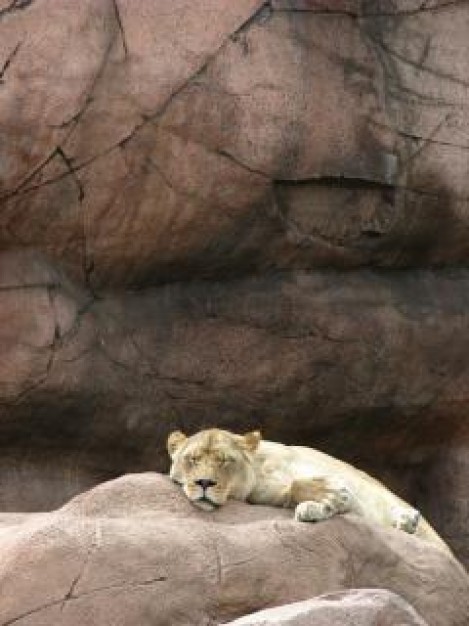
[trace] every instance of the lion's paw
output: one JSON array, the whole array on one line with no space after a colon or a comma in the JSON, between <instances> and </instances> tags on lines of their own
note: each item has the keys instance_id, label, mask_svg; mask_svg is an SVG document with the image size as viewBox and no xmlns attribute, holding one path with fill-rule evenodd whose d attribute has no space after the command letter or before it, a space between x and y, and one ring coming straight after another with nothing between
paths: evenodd
<instances>
[{"instance_id":1,"label":"lion's paw","mask_svg":"<svg viewBox=\"0 0 469 626\"><path fill-rule=\"evenodd\" d=\"M416 532L420 517L420 513L418 510L408 507L396 507L393 511L393 527L406 532L410 534L414 534Z\"/></svg>"},{"instance_id":2,"label":"lion's paw","mask_svg":"<svg viewBox=\"0 0 469 626\"><path fill-rule=\"evenodd\" d=\"M302 502L295 507L295 520L302 522L315 522L328 519L338 512L332 504L326 502L306 501L307 502Z\"/></svg>"},{"instance_id":3,"label":"lion's paw","mask_svg":"<svg viewBox=\"0 0 469 626\"><path fill-rule=\"evenodd\" d=\"M334 502L338 512L340 513L344 513L349 511L351 507L353 498L351 493L347 487L343 486L338 486L334 493Z\"/></svg>"}]
</instances>

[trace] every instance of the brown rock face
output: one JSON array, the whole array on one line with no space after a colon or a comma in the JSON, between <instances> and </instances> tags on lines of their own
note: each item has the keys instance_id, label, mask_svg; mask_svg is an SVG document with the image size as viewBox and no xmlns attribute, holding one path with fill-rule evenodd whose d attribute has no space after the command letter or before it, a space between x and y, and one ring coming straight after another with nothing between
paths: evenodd
<instances>
[{"instance_id":1,"label":"brown rock face","mask_svg":"<svg viewBox=\"0 0 469 626\"><path fill-rule=\"evenodd\" d=\"M356 619L342 624L379 624L358 620L368 602L368 617L381 606L381 625L391 615L414 616L412 621L398 623L422 626L418 613L433 626L466 626L469 615L469 580L463 568L445 552L400 531L380 529L350 516L317 524L300 524L291 519L291 511L232 502L211 515L195 509L168 478L149 473L128 476L102 485L82 495L54 513L31 514L22 519L6 520L0 531L0 579L1 583L0 614L1 623L22 626L131 626L162 626L215 625L257 610L356 587L388 589L407 601L375 592L375 600L370 604L370 596L344 594L341 601L336 594L335 609Z\"/></svg>"},{"instance_id":2,"label":"brown rock face","mask_svg":"<svg viewBox=\"0 0 469 626\"><path fill-rule=\"evenodd\" d=\"M52 509L81 490L122 472L167 468L163 439L173 427L195 430L213 424L239 430L260 426L268 438L317 446L369 469L418 506L464 559L468 559L469 337L468 136L469 8L465 2L401 0L171 0L35 0L0 2L0 485L0 508L11 511Z\"/></svg>"}]
</instances>

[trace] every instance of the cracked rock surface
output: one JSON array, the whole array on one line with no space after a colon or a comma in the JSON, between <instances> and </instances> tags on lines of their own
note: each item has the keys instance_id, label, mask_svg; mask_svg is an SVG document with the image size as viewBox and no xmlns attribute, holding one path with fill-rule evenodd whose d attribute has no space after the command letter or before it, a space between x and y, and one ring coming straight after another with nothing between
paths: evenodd
<instances>
[{"instance_id":1,"label":"cracked rock surface","mask_svg":"<svg viewBox=\"0 0 469 626\"><path fill-rule=\"evenodd\" d=\"M1 244L40 248L93 288L144 286L199 274L210 277L256 270L327 267L401 267L466 263L469 255L466 156L469 148L466 106L468 90L467 2L362 2L226 0L177 0L169 5L164 2L108 0L101 1L35 0L8 4L0 14L0 59L2 140L0 158Z\"/></svg>"},{"instance_id":2,"label":"cracked rock surface","mask_svg":"<svg viewBox=\"0 0 469 626\"><path fill-rule=\"evenodd\" d=\"M335 608L350 620L339 622L344 626L356 623L368 603L369 612L380 605L379 621L360 621L360 624L398 624L390 618L406 616L414 620L398 623L421 626L425 618L430 626L466 626L469 613L469 578L457 561L434 547L403 532L372 527L351 515L317 524L300 524L291 519L291 511L232 502L213 513L198 512L167 477L151 473L127 476L101 485L75 498L58 511L0 520L0 583L3 591L0 600L0 623L4 626L39 626L134 626L179 626L219 624L261 609L335 592ZM356 587L386 589L403 599L379 591L337 594ZM318 599L318 607L327 601Z\"/></svg>"},{"instance_id":3,"label":"cracked rock surface","mask_svg":"<svg viewBox=\"0 0 469 626\"><path fill-rule=\"evenodd\" d=\"M0 0L0 510L17 512L55 508L80 491L128 471L167 470L164 442L169 430L218 425L236 430L261 428L267 438L316 446L372 471L421 510L465 562L469 563L469 424L469 179L466 172L469 146L469 2L463 0L115 0Z\"/></svg>"}]
</instances>

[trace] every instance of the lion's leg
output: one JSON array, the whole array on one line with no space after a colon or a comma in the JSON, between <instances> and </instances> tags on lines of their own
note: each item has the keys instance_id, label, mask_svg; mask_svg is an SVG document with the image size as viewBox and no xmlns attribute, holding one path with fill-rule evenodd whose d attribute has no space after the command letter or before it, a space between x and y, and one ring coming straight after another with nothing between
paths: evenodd
<instances>
[{"instance_id":1,"label":"lion's leg","mask_svg":"<svg viewBox=\"0 0 469 626\"><path fill-rule=\"evenodd\" d=\"M320 521L351 510L353 497L351 493L345 484L336 480L332 480L325 478L313 478L311 479L298 479L293 481L290 488L290 506L295 506L295 519L299 521L310 522Z\"/></svg>"},{"instance_id":2,"label":"lion's leg","mask_svg":"<svg viewBox=\"0 0 469 626\"><path fill-rule=\"evenodd\" d=\"M409 506L399 506L392 509L392 526L396 528L404 531L410 534L414 534L416 532L421 515L419 511Z\"/></svg>"}]
</instances>

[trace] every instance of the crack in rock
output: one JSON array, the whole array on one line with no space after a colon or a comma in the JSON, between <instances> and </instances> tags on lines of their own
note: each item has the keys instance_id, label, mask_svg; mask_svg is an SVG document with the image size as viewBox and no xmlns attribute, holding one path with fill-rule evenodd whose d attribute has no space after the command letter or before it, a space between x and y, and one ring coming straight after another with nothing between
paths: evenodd
<instances>
[{"instance_id":1,"label":"crack in rock","mask_svg":"<svg viewBox=\"0 0 469 626\"><path fill-rule=\"evenodd\" d=\"M45 384L49 377L55 362L58 352L68 338L72 337L79 327L82 321L83 316L89 312L94 302L93 297L86 301L81 308L77 310L75 319L69 328L64 333L61 329L55 301L55 294L61 287L59 284L50 284L12 285L0 287L0 291L13 291L19 289L35 290L39 289L47 291L50 307L54 325L53 334L50 343L43 347L50 351L44 370L34 382L24 388L10 401L0 403L4 405L20 404L25 398Z\"/></svg>"},{"instance_id":2,"label":"crack in rock","mask_svg":"<svg viewBox=\"0 0 469 626\"><path fill-rule=\"evenodd\" d=\"M158 583L167 581L169 577L163 576L159 576L154 578L141 581L129 581L129 582L104 586L89 590L81 594L69 596L68 593L65 598L59 600L55 600L35 608L1 624L1 626L12 626L33 615L35 615L56 606L61 606L61 612L67 607L69 603L73 602L82 598L97 594L111 590L123 590L149 586Z\"/></svg>"},{"instance_id":3,"label":"crack in rock","mask_svg":"<svg viewBox=\"0 0 469 626\"><path fill-rule=\"evenodd\" d=\"M386 54L396 59L402 63L418 71L432 75L441 80L443 80L468 88L469 86L469 82L453 74L435 69L429 66L424 63L420 63L409 58L403 54L389 46L386 43L369 33L368 34L369 39Z\"/></svg>"},{"instance_id":4,"label":"crack in rock","mask_svg":"<svg viewBox=\"0 0 469 626\"><path fill-rule=\"evenodd\" d=\"M336 9L328 8L319 4L315 7L295 6L295 0L271 0L270 5L273 11L277 13L308 13L315 16L341 16L353 18L367 19L382 18L395 18L410 17L428 13L437 13L446 9L460 6L464 6L468 4L468 0L450 0L445 3L432 6L427 6L427 2L423 1L421 5L413 9L408 9L383 11L363 10L362 9L354 10Z\"/></svg>"},{"instance_id":5,"label":"crack in rock","mask_svg":"<svg viewBox=\"0 0 469 626\"><path fill-rule=\"evenodd\" d=\"M26 9L34 3L34 0L12 0L8 6L0 10L0 20L5 17L19 11Z\"/></svg>"},{"instance_id":6,"label":"crack in rock","mask_svg":"<svg viewBox=\"0 0 469 626\"><path fill-rule=\"evenodd\" d=\"M111 0L121 37L125 57L127 57L129 53L127 41L124 27L118 3L118 0Z\"/></svg>"},{"instance_id":7,"label":"crack in rock","mask_svg":"<svg viewBox=\"0 0 469 626\"><path fill-rule=\"evenodd\" d=\"M72 161L65 153L61 146L57 146L56 150L58 155L63 161L69 173L77 188L78 194L78 199L80 204L84 201L85 195L84 188L76 173L73 169Z\"/></svg>"},{"instance_id":8,"label":"crack in rock","mask_svg":"<svg viewBox=\"0 0 469 626\"><path fill-rule=\"evenodd\" d=\"M415 141L424 142L427 144L434 144L440 146L448 147L463 151L469 151L469 144L464 144L434 139L433 137L435 133L429 136L424 136L405 131L387 124L370 119L370 122L374 125L390 131L399 136Z\"/></svg>"},{"instance_id":9,"label":"crack in rock","mask_svg":"<svg viewBox=\"0 0 469 626\"><path fill-rule=\"evenodd\" d=\"M5 61L0 69L0 84L4 84L4 77L14 58L15 58L21 47L23 42L19 42L8 55Z\"/></svg>"}]
</instances>

